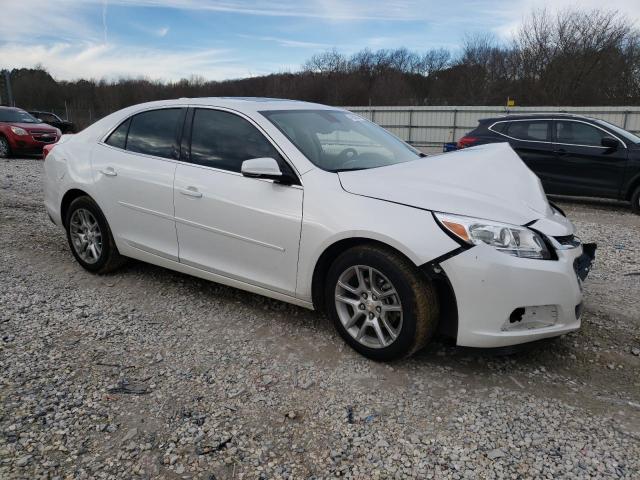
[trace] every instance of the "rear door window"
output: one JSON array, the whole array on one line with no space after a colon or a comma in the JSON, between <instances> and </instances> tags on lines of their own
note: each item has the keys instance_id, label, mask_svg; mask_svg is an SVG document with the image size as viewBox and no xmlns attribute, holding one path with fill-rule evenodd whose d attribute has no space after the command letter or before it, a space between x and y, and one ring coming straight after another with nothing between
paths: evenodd
<instances>
[{"instance_id":1,"label":"rear door window","mask_svg":"<svg viewBox=\"0 0 640 480\"><path fill-rule=\"evenodd\" d=\"M509 125L505 132L509 136L518 140L537 141L550 141L550 121L514 121L509 123Z\"/></svg>"},{"instance_id":2,"label":"rear door window","mask_svg":"<svg viewBox=\"0 0 640 480\"><path fill-rule=\"evenodd\" d=\"M132 117L126 142L126 149L129 151L166 158L177 159L178 155L177 133L179 123L182 117L182 109L178 108L168 108L143 112Z\"/></svg>"},{"instance_id":3,"label":"rear door window","mask_svg":"<svg viewBox=\"0 0 640 480\"><path fill-rule=\"evenodd\" d=\"M571 121L556 121L556 142L560 143L590 146L601 146L601 140L607 134L601 130L586 123Z\"/></svg>"}]
</instances>

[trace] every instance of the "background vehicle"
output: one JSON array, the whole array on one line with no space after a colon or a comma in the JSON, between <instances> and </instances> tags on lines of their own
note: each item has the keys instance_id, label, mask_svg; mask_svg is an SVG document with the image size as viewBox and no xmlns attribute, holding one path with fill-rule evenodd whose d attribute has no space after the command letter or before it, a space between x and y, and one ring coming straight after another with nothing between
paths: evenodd
<instances>
[{"instance_id":1,"label":"background vehicle","mask_svg":"<svg viewBox=\"0 0 640 480\"><path fill-rule=\"evenodd\" d=\"M508 142L520 157L540 178L547 194L603 197L631 201L633 210L640 214L640 137L602 120L582 116L557 114L538 114L534 115L511 115L480 120L478 127L468 133L458 141L458 148L498 142Z\"/></svg>"},{"instance_id":2,"label":"background vehicle","mask_svg":"<svg viewBox=\"0 0 640 480\"><path fill-rule=\"evenodd\" d=\"M58 115L50 112L36 111L28 111L31 115L41 120L45 123L59 129L63 133L61 134L75 133L76 129L74 124L69 121L61 119Z\"/></svg>"},{"instance_id":3,"label":"background vehicle","mask_svg":"<svg viewBox=\"0 0 640 480\"><path fill-rule=\"evenodd\" d=\"M60 138L61 134L59 129L43 123L25 111L17 108L7 107L0 107L0 158L7 158L12 155L39 155L43 153L43 146L54 143Z\"/></svg>"},{"instance_id":4,"label":"background vehicle","mask_svg":"<svg viewBox=\"0 0 640 480\"><path fill-rule=\"evenodd\" d=\"M130 107L104 118L78 134L64 137L45 157L45 204L52 221L66 230L69 246L77 261L90 272L107 273L130 257L309 308L325 310L346 342L362 354L380 361L408 355L425 345L438 330L466 346L501 347L559 335L580 328L581 284L591 263L568 219L549 205L538 180L505 143L427 158L377 125L345 110L305 102L243 98L205 98L160 101Z\"/></svg>"}]
</instances>

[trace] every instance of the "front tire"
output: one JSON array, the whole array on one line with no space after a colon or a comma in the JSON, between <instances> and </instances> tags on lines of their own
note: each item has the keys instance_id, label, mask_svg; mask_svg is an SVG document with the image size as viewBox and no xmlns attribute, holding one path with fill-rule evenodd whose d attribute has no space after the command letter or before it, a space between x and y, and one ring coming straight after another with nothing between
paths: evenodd
<instances>
[{"instance_id":1,"label":"front tire","mask_svg":"<svg viewBox=\"0 0 640 480\"><path fill-rule=\"evenodd\" d=\"M365 245L351 248L340 255L333 263L327 275L325 287L326 309L340 335L350 346L363 355L376 361L388 361L408 356L425 346L435 333L439 314L439 306L434 287L409 260L389 248L375 245Z\"/></svg>"},{"instance_id":2,"label":"front tire","mask_svg":"<svg viewBox=\"0 0 640 480\"><path fill-rule=\"evenodd\" d=\"M75 258L82 267L91 272L101 274L112 272L118 268L125 262L125 258L120 255L114 242L112 234L105 217L95 201L87 196L81 196L72 201L66 213L65 224L69 246Z\"/></svg>"},{"instance_id":3,"label":"front tire","mask_svg":"<svg viewBox=\"0 0 640 480\"><path fill-rule=\"evenodd\" d=\"M2 135L0 135L0 158L6 159L11 157L11 149L8 140Z\"/></svg>"},{"instance_id":4,"label":"front tire","mask_svg":"<svg viewBox=\"0 0 640 480\"><path fill-rule=\"evenodd\" d=\"M631 197L631 205L632 211L636 214L640 215L640 186L638 186L633 193Z\"/></svg>"}]
</instances>

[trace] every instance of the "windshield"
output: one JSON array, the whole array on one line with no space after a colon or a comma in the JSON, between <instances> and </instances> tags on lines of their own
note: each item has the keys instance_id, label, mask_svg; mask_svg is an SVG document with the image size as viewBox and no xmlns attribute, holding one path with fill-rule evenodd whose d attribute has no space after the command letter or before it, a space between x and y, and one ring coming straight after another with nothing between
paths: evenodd
<instances>
[{"instance_id":1,"label":"windshield","mask_svg":"<svg viewBox=\"0 0 640 480\"><path fill-rule=\"evenodd\" d=\"M19 110L0 109L0 122L26 123L40 123L40 121L25 111Z\"/></svg>"},{"instance_id":2,"label":"windshield","mask_svg":"<svg viewBox=\"0 0 640 480\"><path fill-rule=\"evenodd\" d=\"M596 122L604 126L609 128L617 134L623 137L624 139L636 144L640 143L640 137L615 125L603 120L598 119Z\"/></svg>"},{"instance_id":3,"label":"windshield","mask_svg":"<svg viewBox=\"0 0 640 480\"><path fill-rule=\"evenodd\" d=\"M418 159L423 155L382 128L352 113L334 110L281 110L260 112L280 130L314 164L320 168L333 172L374 168Z\"/></svg>"}]
</instances>

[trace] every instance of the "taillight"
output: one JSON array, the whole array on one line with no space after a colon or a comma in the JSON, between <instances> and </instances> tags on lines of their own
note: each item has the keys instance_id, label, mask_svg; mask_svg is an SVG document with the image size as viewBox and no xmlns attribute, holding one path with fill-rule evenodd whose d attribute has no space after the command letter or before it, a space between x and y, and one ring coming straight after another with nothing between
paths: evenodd
<instances>
[{"instance_id":1,"label":"taillight","mask_svg":"<svg viewBox=\"0 0 640 480\"><path fill-rule=\"evenodd\" d=\"M54 144L48 144L43 147L43 154L42 159L45 160L47 156L53 148L56 145Z\"/></svg>"},{"instance_id":2,"label":"taillight","mask_svg":"<svg viewBox=\"0 0 640 480\"><path fill-rule=\"evenodd\" d=\"M460 149L472 146L476 143L479 139L475 137L465 136L461 138L460 138L457 143L457 148Z\"/></svg>"}]
</instances>

